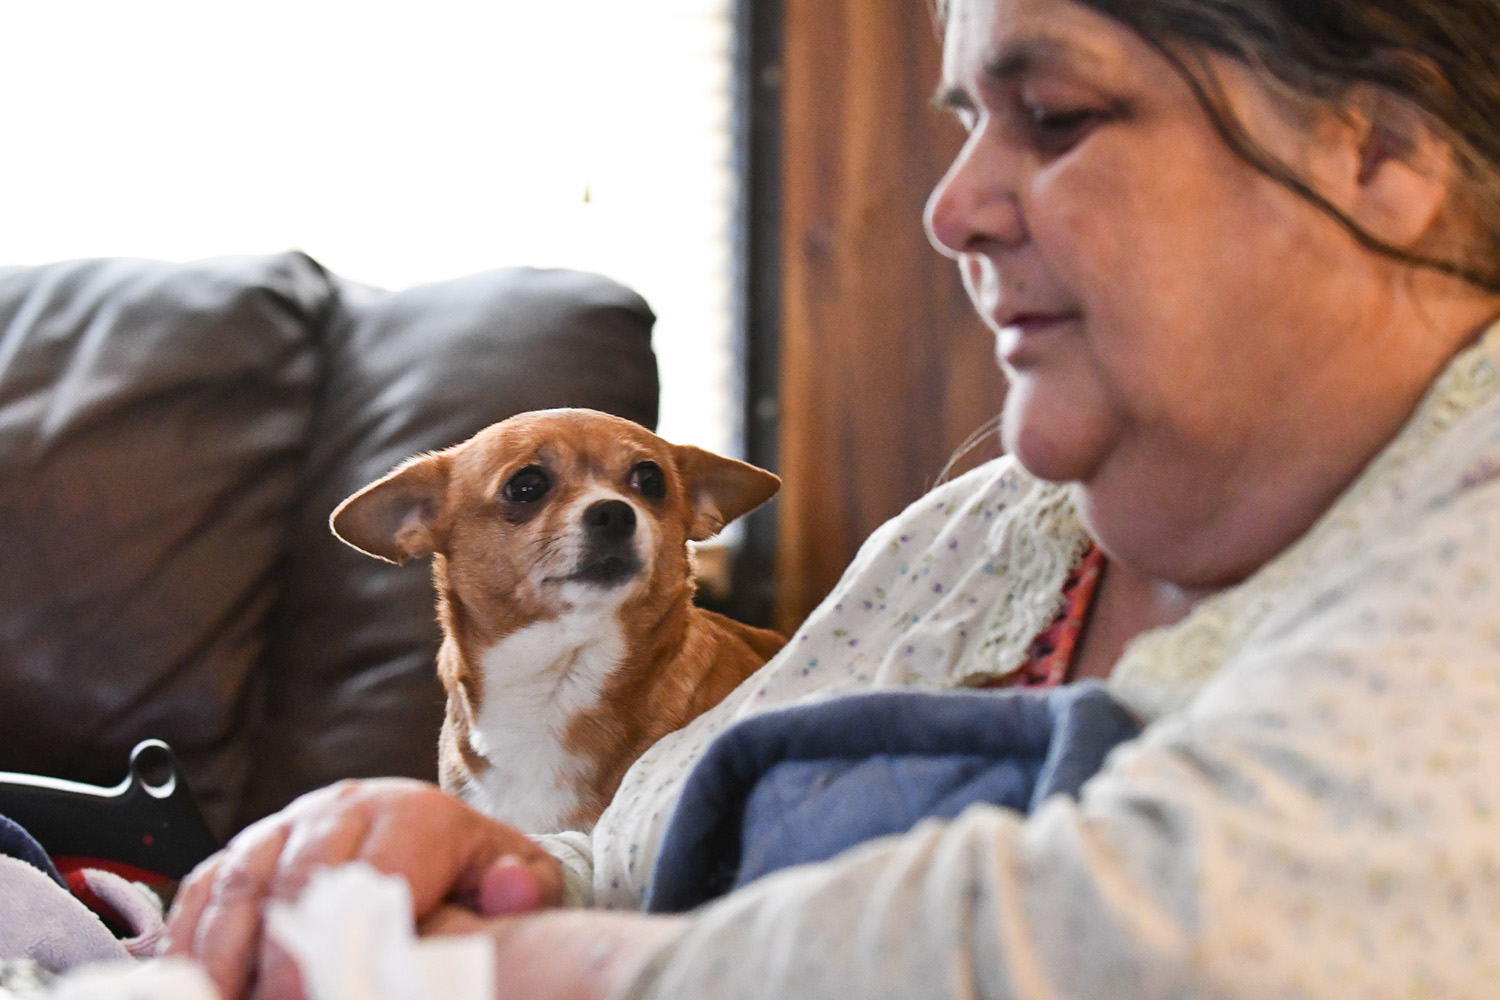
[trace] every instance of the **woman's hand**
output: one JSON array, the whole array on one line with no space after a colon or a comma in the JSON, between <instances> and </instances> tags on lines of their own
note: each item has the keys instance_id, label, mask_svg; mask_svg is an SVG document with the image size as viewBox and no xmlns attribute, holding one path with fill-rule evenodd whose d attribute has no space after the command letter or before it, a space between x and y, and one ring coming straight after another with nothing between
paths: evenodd
<instances>
[{"instance_id":1,"label":"woman's hand","mask_svg":"<svg viewBox=\"0 0 1500 1000\"><path fill-rule=\"evenodd\" d=\"M361 859L383 873L404 876L411 889L415 921L425 922L447 904L489 915L520 912L560 904L563 888L561 865L520 831L482 815L430 785L402 778L340 783L302 797L282 811L243 830L226 848L203 863L184 881L168 917L164 953L190 956L202 962L226 1000L254 992L267 996L298 996L301 991L290 959L263 939L263 923L268 902L296 898L315 869Z\"/></svg>"},{"instance_id":2,"label":"woman's hand","mask_svg":"<svg viewBox=\"0 0 1500 1000\"><path fill-rule=\"evenodd\" d=\"M615 994L655 951L683 932L685 919L624 912L561 910L503 919L485 919L461 908L445 907L435 912L421 927L424 934L489 934L495 943L496 982L503 985L503 995L518 1000L600 1000Z\"/></svg>"}]
</instances>

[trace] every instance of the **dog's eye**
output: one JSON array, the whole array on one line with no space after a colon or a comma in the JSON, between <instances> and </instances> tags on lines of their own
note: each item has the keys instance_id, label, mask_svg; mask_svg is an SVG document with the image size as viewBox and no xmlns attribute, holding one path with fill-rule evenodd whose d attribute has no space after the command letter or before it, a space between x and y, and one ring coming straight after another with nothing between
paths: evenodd
<instances>
[{"instance_id":1,"label":"dog's eye","mask_svg":"<svg viewBox=\"0 0 1500 1000\"><path fill-rule=\"evenodd\" d=\"M646 461L638 464L631 470L630 485L644 497L654 500L663 499L666 493L666 480L662 469L654 462Z\"/></svg>"},{"instance_id":2,"label":"dog's eye","mask_svg":"<svg viewBox=\"0 0 1500 1000\"><path fill-rule=\"evenodd\" d=\"M550 480L545 470L538 466L528 466L515 473L505 484L501 492L506 500L516 503L533 503L543 498L550 488Z\"/></svg>"}]
</instances>

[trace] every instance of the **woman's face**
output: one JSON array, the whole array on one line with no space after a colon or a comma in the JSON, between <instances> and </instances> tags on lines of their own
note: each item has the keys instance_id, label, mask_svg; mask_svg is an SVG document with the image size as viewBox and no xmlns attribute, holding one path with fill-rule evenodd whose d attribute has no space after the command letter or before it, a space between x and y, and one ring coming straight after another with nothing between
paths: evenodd
<instances>
[{"instance_id":1,"label":"woman's face","mask_svg":"<svg viewBox=\"0 0 1500 1000\"><path fill-rule=\"evenodd\" d=\"M996 334L998 356L1010 384L1003 423L1006 445L1030 471L1046 479L1081 483L1085 517L1106 550L1168 578L1209 586L1242 575L1291 539L1269 540L1243 558L1191 551L1191 539L1258 530L1254 518L1284 516L1267 497L1317 455L1300 455L1326 426L1332 452L1341 450L1348 408L1391 401L1390 371L1401 362L1402 345L1384 343L1367 253L1327 216L1239 159L1221 140L1184 80L1161 55L1120 24L1069 0L955 0L947 28L942 95L969 131L968 141L928 202L927 225L934 244L958 261L974 304ZM1249 75L1224 59L1214 63L1236 115L1259 141L1295 169L1314 176L1338 170L1336 146L1312 141L1316 122L1297 123Z\"/></svg>"}]
</instances>

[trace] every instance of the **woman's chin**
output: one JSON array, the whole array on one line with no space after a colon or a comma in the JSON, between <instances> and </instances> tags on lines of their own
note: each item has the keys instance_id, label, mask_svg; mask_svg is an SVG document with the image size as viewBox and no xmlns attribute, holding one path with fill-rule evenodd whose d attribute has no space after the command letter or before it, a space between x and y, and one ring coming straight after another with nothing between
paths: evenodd
<instances>
[{"instance_id":1,"label":"woman's chin","mask_svg":"<svg viewBox=\"0 0 1500 1000\"><path fill-rule=\"evenodd\" d=\"M1089 421L1077 408L1059 407L1063 412L1037 412L1037 408L1013 404L1008 397L1002 424L1002 439L1006 449L1029 473L1041 479L1054 482L1086 482L1092 477L1107 454L1112 436L1102 421Z\"/></svg>"},{"instance_id":2,"label":"woman's chin","mask_svg":"<svg viewBox=\"0 0 1500 1000\"><path fill-rule=\"evenodd\" d=\"M1097 464L1067 445L1073 442L1058 442L1040 439L1036 436L1019 435L1015 441L1007 441L1007 451L1030 473L1040 479L1057 483L1086 481Z\"/></svg>"}]
</instances>

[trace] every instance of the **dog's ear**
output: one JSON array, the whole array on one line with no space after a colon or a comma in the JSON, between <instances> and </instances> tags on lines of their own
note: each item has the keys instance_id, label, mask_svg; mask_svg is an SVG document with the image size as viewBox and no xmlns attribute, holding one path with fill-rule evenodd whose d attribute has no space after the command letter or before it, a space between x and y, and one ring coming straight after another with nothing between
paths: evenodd
<instances>
[{"instance_id":1,"label":"dog's ear","mask_svg":"<svg viewBox=\"0 0 1500 1000\"><path fill-rule=\"evenodd\" d=\"M676 459L686 487L692 518L688 534L692 541L703 541L718 533L724 526L770 499L779 489L780 479L773 474L749 464L728 458L688 445L675 446Z\"/></svg>"},{"instance_id":2,"label":"dog's ear","mask_svg":"<svg viewBox=\"0 0 1500 1000\"><path fill-rule=\"evenodd\" d=\"M384 478L364 488L342 502L330 516L330 527L337 537L354 548L390 562L402 564L410 559L425 557L442 548L446 531L443 517L451 460L446 453L433 453L409 460Z\"/></svg>"}]
</instances>

